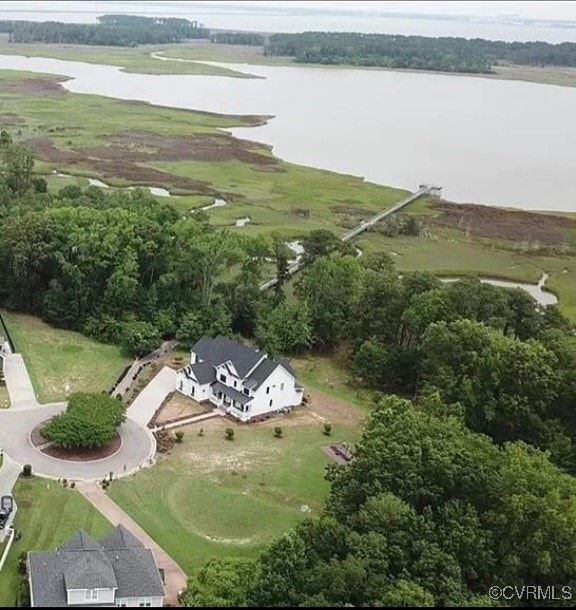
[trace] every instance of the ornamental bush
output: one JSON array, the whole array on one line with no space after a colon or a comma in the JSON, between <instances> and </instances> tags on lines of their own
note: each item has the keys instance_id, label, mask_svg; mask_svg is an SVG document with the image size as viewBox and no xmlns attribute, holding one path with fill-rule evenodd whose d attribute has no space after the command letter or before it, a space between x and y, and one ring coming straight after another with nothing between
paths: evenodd
<instances>
[{"instance_id":1,"label":"ornamental bush","mask_svg":"<svg viewBox=\"0 0 576 610\"><path fill-rule=\"evenodd\" d=\"M70 396L66 411L52 418L48 424L42 429L42 435L59 447L67 449L89 449L101 447L111 442L116 433L116 429L125 419L124 407L116 400L106 395L100 394L77 393Z\"/></svg>"}]
</instances>

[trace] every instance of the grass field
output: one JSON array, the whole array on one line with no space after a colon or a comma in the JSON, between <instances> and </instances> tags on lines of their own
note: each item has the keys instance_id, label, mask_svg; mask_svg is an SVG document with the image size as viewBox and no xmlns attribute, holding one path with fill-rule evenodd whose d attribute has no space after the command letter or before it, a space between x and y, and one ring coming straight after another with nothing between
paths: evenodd
<instances>
[{"instance_id":1,"label":"grass field","mask_svg":"<svg viewBox=\"0 0 576 610\"><path fill-rule=\"evenodd\" d=\"M266 57L261 47L214 44L203 40L171 45L144 45L134 48L128 48L101 46L9 43L7 34L0 34L0 54L9 55L22 55L32 57L46 57L63 60L117 66L127 72L153 74L176 74L209 75L236 77L246 77L246 67L239 67L240 71L195 62L209 61L234 64L290 66L296 63L289 57ZM517 80L551 85L572 87L576 86L576 69L569 68L522 66L494 66L494 74L486 75L474 75L478 78ZM322 65L323 69L354 69L381 70L382 68L351 66L330 66ZM178 61L163 61L151 56L158 52L161 56ZM296 64L301 67L317 67L317 64ZM456 73L446 73L455 76L460 76Z\"/></svg>"},{"instance_id":2,"label":"grass field","mask_svg":"<svg viewBox=\"0 0 576 610\"><path fill-rule=\"evenodd\" d=\"M102 46L42 44L32 44L8 43L8 35L0 34L0 55L19 55L31 57L46 57L63 60L117 66L127 72L153 74L176 74L209 75L236 77L244 78L245 74L224 68L194 62L170 61L164 61L154 58L151 54L164 51L171 51L175 45L144 45L133 48Z\"/></svg>"},{"instance_id":3,"label":"grass field","mask_svg":"<svg viewBox=\"0 0 576 610\"><path fill-rule=\"evenodd\" d=\"M303 409L286 417L248 426L235 426L235 440L226 441L223 430L231 424L219 419L203 422L203 436L198 435L199 425L180 428L185 434L183 443L175 445L170 455L159 457L156 467L112 483L109 492L112 498L188 572L217 556L253 556L270 540L288 530L306 516L318 514L328 491L328 485L323 477L328 460L321 447L340 440L355 441L359 433L358 421L334 416L332 437L322 435L322 424ZM282 425L284 438L273 438L274 425ZM158 510L158 497L163 499L162 510Z\"/></svg>"},{"instance_id":4,"label":"grass field","mask_svg":"<svg viewBox=\"0 0 576 610\"><path fill-rule=\"evenodd\" d=\"M22 534L21 539L14 542L6 563L0 575L0 607L14 606L18 583L18 576L16 570L19 553L33 550L52 550L64 542L80 528L97 538L106 535L112 528L109 522L99 513L75 490L64 488L55 482L34 478L29 480L19 479L14 488L14 495L18 508L13 526Z\"/></svg>"},{"instance_id":5,"label":"grass field","mask_svg":"<svg viewBox=\"0 0 576 610\"><path fill-rule=\"evenodd\" d=\"M63 400L69 392L81 391L94 392L109 390L118 376L129 361L119 347L99 343L75 332L54 328L32 316L3 311L2 315L17 350L23 357L28 369L37 395L40 402L49 402Z\"/></svg>"}]
</instances>

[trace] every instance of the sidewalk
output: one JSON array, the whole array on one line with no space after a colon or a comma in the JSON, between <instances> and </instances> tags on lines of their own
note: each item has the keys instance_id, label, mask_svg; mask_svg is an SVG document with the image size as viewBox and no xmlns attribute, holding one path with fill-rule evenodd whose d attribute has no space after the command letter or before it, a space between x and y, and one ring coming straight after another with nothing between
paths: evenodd
<instances>
[{"instance_id":1,"label":"sidewalk","mask_svg":"<svg viewBox=\"0 0 576 610\"><path fill-rule=\"evenodd\" d=\"M139 526L117 505L113 502L97 483L82 482L77 484L76 489L103 515L114 525L122 524L130 531L148 548L152 551L158 567L163 569L165 578L165 585L166 595L165 604L178 605L178 593L187 587L187 576L177 563Z\"/></svg>"}]
</instances>

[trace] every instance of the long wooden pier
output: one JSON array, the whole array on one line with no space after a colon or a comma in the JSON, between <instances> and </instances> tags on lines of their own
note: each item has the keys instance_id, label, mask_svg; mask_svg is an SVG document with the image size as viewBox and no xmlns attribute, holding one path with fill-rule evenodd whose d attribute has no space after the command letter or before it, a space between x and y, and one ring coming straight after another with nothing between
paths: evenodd
<instances>
[{"instance_id":1,"label":"long wooden pier","mask_svg":"<svg viewBox=\"0 0 576 610\"><path fill-rule=\"evenodd\" d=\"M442 191L442 187L433 185L421 184L418 191L390 207L363 221L342 235L340 239L344 242L348 242L387 217L390 216L416 200L426 195L430 194L440 196ZM293 275L302 269L305 265L303 257L288 267L288 274ZM274 286L277 282L277 278L275 277L260 284L260 290L264 291Z\"/></svg>"}]
</instances>

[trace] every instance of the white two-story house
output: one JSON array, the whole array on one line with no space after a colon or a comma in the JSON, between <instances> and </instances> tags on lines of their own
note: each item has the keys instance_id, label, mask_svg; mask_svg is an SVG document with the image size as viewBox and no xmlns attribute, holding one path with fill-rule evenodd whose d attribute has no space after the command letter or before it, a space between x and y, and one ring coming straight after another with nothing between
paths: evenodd
<instances>
[{"instance_id":1,"label":"white two-story house","mask_svg":"<svg viewBox=\"0 0 576 610\"><path fill-rule=\"evenodd\" d=\"M179 371L177 375L177 390L199 402L209 401L229 414L242 421L247 421L253 418L300 405L303 397L303 388L298 385L293 371L287 361L270 359L266 353L243 345L221 335L214 339L202 338L192 347L190 364Z\"/></svg>"},{"instance_id":2,"label":"white two-story house","mask_svg":"<svg viewBox=\"0 0 576 610\"><path fill-rule=\"evenodd\" d=\"M81 530L55 551L39 551L27 552L27 569L30 587L31 607L103 607L163 607L165 592L161 576L151 551L123 526L119 524L113 532L98 542L85 532Z\"/></svg>"}]
</instances>

